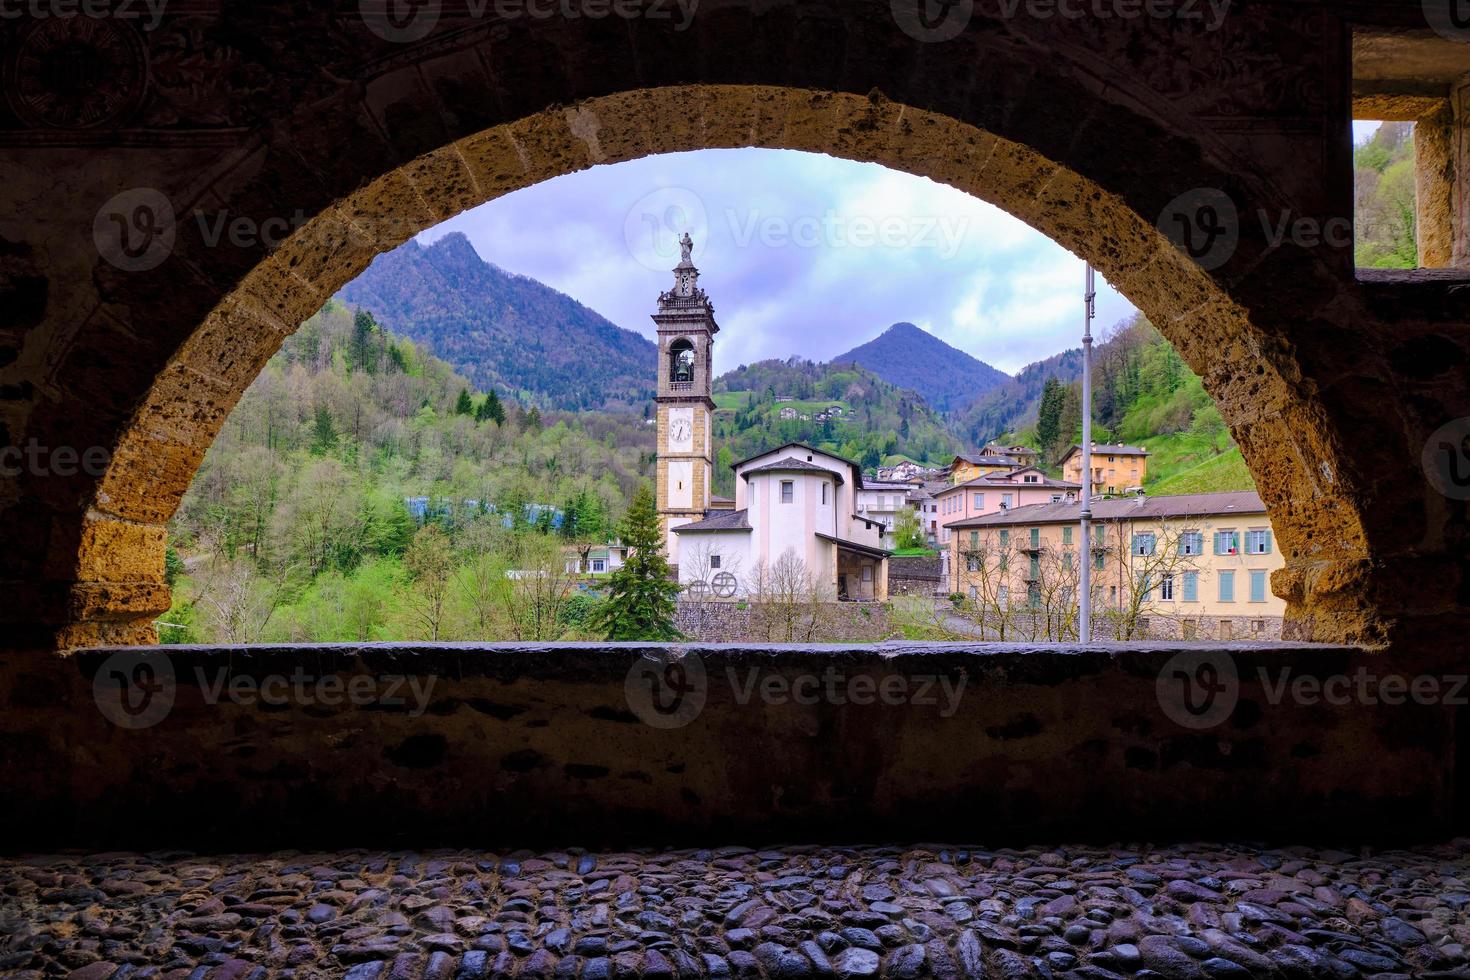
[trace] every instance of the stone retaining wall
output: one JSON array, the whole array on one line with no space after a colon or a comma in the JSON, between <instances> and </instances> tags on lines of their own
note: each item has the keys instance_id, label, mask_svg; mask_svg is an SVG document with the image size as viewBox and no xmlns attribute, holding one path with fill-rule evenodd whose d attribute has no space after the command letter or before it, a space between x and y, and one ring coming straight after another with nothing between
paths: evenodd
<instances>
[{"instance_id":1,"label":"stone retaining wall","mask_svg":"<svg viewBox=\"0 0 1470 980\"><path fill-rule=\"evenodd\" d=\"M889 596L908 594L933 595L943 587L941 559L937 556L932 557L916 556L894 556L889 559Z\"/></svg>"},{"instance_id":2,"label":"stone retaining wall","mask_svg":"<svg viewBox=\"0 0 1470 980\"><path fill-rule=\"evenodd\" d=\"M1384 658L1341 647L1143 645L1071 647L889 643L865 646L409 645L118 648L0 662L0 806L10 819L14 848L228 845L232 848L389 845L396 839L495 846L790 840L982 839L990 843L1046 838L1135 840L1292 837L1361 839L1445 829L1453 793L1454 709L1425 703L1297 703L1294 683L1387 669ZM1216 695L1233 670L1241 681ZM1282 700L1279 678L1294 680Z\"/></svg>"},{"instance_id":3,"label":"stone retaining wall","mask_svg":"<svg viewBox=\"0 0 1470 980\"><path fill-rule=\"evenodd\" d=\"M888 638L894 634L886 604L836 602L792 607L736 601L680 601L677 606L675 625L686 638L701 643L766 642L872 642Z\"/></svg>"}]
</instances>

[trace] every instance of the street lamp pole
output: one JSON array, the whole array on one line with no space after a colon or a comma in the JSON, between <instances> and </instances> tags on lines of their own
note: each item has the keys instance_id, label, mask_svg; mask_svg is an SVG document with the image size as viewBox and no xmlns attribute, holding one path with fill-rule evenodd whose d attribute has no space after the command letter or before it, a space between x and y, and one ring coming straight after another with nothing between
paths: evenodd
<instances>
[{"instance_id":1,"label":"street lamp pole","mask_svg":"<svg viewBox=\"0 0 1470 980\"><path fill-rule=\"evenodd\" d=\"M1092 638L1091 610L1091 577L1092 561L1091 548L1092 452L1091 413L1092 405L1091 374L1092 344L1091 323L1095 316L1095 273L1089 262L1085 274L1085 316L1084 321L1081 407L1082 423L1082 506L1080 514L1080 538L1079 556L1080 564L1079 587L1079 642L1090 642Z\"/></svg>"}]
</instances>

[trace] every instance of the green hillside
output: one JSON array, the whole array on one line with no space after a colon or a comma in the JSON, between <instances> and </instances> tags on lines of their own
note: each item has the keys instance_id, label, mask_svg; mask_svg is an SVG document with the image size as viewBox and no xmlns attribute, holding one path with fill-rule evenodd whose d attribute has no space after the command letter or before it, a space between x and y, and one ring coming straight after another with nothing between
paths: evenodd
<instances>
[{"instance_id":1,"label":"green hillside","mask_svg":"<svg viewBox=\"0 0 1470 980\"><path fill-rule=\"evenodd\" d=\"M1158 481L1150 481L1146 489L1152 494L1158 496L1204 493L1256 488L1238 447L1228 451L1177 471Z\"/></svg>"}]
</instances>

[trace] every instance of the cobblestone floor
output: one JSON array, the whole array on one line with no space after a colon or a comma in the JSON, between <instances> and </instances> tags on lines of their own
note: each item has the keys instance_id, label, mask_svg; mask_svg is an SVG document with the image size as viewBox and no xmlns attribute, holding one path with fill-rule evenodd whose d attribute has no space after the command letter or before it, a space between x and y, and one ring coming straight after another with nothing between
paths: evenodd
<instances>
[{"instance_id":1,"label":"cobblestone floor","mask_svg":"<svg viewBox=\"0 0 1470 980\"><path fill-rule=\"evenodd\" d=\"M343 852L201 857L182 853L49 855L0 860L0 966L5 975L89 978L324 976L624 980L862 978L1082 977L1157 976L1188 978L1470 976L1470 839L1435 847L1377 853L1207 845L1111 849L1080 847L992 850L958 847L807 847L623 853Z\"/></svg>"}]
</instances>

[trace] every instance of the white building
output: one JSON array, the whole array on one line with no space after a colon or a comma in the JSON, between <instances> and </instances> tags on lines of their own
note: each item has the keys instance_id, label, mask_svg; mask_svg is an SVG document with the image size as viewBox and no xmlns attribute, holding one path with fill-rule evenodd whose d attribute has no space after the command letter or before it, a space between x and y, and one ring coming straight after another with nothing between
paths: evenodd
<instances>
[{"instance_id":1,"label":"white building","mask_svg":"<svg viewBox=\"0 0 1470 980\"><path fill-rule=\"evenodd\" d=\"M891 535L894 531L898 515L907 505L908 494L915 488L907 482L867 480L857 494L856 515L878 521L884 525L887 534Z\"/></svg>"},{"instance_id":2,"label":"white building","mask_svg":"<svg viewBox=\"0 0 1470 980\"><path fill-rule=\"evenodd\" d=\"M865 489L860 468L852 461L794 442L735 464L736 498L734 511L711 511L703 520L672 527L679 541L679 578L687 593L724 598L753 595L789 586L793 570L799 569L814 589L839 600L881 600L887 599L887 533L881 521L858 514L858 499Z\"/></svg>"}]
</instances>

